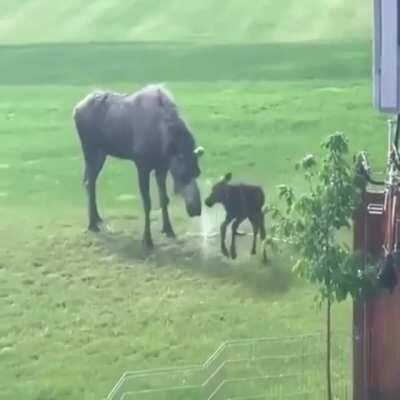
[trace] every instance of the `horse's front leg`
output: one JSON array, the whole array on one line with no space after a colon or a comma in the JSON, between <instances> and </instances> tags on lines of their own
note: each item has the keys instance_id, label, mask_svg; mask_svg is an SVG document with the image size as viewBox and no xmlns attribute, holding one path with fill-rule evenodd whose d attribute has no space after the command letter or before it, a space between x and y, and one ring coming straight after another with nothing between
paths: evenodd
<instances>
[{"instance_id":1,"label":"horse's front leg","mask_svg":"<svg viewBox=\"0 0 400 400\"><path fill-rule=\"evenodd\" d=\"M160 205L162 212L163 225L162 229L162 233L166 233L167 237L174 238L175 236L170 220L168 211L169 199L166 186L167 169L165 168L156 170L156 178L158 186L159 193Z\"/></svg>"},{"instance_id":2,"label":"horse's front leg","mask_svg":"<svg viewBox=\"0 0 400 400\"><path fill-rule=\"evenodd\" d=\"M151 250L153 247L153 243L151 235L150 222L151 201L149 188L150 172L148 169L144 169L138 168L139 183L143 204L145 215L145 224L143 236L143 243L145 250Z\"/></svg>"},{"instance_id":3,"label":"horse's front leg","mask_svg":"<svg viewBox=\"0 0 400 400\"><path fill-rule=\"evenodd\" d=\"M99 215L96 198L96 181L103 166L106 158L106 156L101 150L95 149L87 149L85 146L84 150L85 158L85 164L84 184L86 188L88 199L89 221L89 225L88 230L95 232L99 231L98 224L102 222L102 220Z\"/></svg>"}]
</instances>

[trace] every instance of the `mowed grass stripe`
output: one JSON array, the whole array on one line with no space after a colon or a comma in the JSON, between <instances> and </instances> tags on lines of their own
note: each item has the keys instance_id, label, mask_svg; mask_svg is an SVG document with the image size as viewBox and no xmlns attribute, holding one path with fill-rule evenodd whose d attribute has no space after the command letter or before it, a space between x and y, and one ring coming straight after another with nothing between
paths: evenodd
<instances>
[{"instance_id":1,"label":"mowed grass stripe","mask_svg":"<svg viewBox=\"0 0 400 400\"><path fill-rule=\"evenodd\" d=\"M279 81L330 80L352 81L369 79L371 72L371 60L370 43L366 41L350 41L346 43L328 41L324 43L251 44L207 45L201 46L190 44L170 43L166 45L159 43L113 43L16 46L0 46L0 57L8 62L0 63L0 85L95 85L119 82L145 82L154 81L201 82L208 83L222 81Z\"/></svg>"},{"instance_id":2,"label":"mowed grass stripe","mask_svg":"<svg viewBox=\"0 0 400 400\"><path fill-rule=\"evenodd\" d=\"M344 0L287 0L280 2L273 0L252 1L245 4L240 0L226 0L222 3L214 0L193 1L179 0L162 1L158 0L102 0L82 2L77 0L59 3L48 0L23 0L12 2L8 0L0 0L0 43L25 43L107 41L193 41L205 43L226 42L296 42L302 40L318 40L350 38L364 38L370 36L372 3L361 0L348 1Z\"/></svg>"}]
</instances>

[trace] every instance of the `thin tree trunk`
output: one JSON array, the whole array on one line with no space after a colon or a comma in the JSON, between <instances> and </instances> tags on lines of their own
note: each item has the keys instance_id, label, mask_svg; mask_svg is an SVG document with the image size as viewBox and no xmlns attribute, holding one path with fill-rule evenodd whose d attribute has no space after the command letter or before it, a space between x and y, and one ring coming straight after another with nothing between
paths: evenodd
<instances>
[{"instance_id":1,"label":"thin tree trunk","mask_svg":"<svg viewBox=\"0 0 400 400\"><path fill-rule=\"evenodd\" d=\"M327 322L326 331L326 346L327 344L326 353L327 351L326 357L327 391L327 400L332 400L332 392L331 369L331 294L329 290L327 301L327 313L326 318L327 316L326 324Z\"/></svg>"}]
</instances>

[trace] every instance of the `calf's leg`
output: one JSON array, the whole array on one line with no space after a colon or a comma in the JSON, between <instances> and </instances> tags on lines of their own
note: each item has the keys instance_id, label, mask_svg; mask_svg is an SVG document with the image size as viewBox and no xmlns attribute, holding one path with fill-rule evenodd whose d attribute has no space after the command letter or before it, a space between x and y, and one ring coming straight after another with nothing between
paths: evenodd
<instances>
[{"instance_id":1,"label":"calf's leg","mask_svg":"<svg viewBox=\"0 0 400 400\"><path fill-rule=\"evenodd\" d=\"M263 262L265 265L268 261L266 247L266 235L265 222L265 218L264 213L261 213L260 220L260 236L262 241L263 253Z\"/></svg>"},{"instance_id":2,"label":"calf's leg","mask_svg":"<svg viewBox=\"0 0 400 400\"><path fill-rule=\"evenodd\" d=\"M266 236L265 221L265 217L263 213L261 213L259 218L260 222L260 236L262 240L265 240Z\"/></svg>"},{"instance_id":3,"label":"calf's leg","mask_svg":"<svg viewBox=\"0 0 400 400\"><path fill-rule=\"evenodd\" d=\"M226 231L229 224L233 219L234 218L228 215L227 215L224 221L221 225L220 229L221 241L221 252L227 257L229 257L229 254L227 249L226 246L225 237L226 239Z\"/></svg>"},{"instance_id":4,"label":"calf's leg","mask_svg":"<svg viewBox=\"0 0 400 400\"><path fill-rule=\"evenodd\" d=\"M236 245L236 240L237 230L240 224L243 220L243 219L236 218L233 223L232 226L232 235L230 252L232 260L237 258Z\"/></svg>"},{"instance_id":5,"label":"calf's leg","mask_svg":"<svg viewBox=\"0 0 400 400\"><path fill-rule=\"evenodd\" d=\"M257 237L258 234L260 229L260 221L257 220L252 218L250 221L252 225L253 231L253 242L252 246L251 255L256 255Z\"/></svg>"},{"instance_id":6,"label":"calf's leg","mask_svg":"<svg viewBox=\"0 0 400 400\"><path fill-rule=\"evenodd\" d=\"M167 169L160 169L156 171L156 178L158 186L160 202L160 206L162 211L162 215L163 223L162 233L164 233L171 238L176 237L172 227L170 220L168 211L169 199L167 192L166 183Z\"/></svg>"}]
</instances>

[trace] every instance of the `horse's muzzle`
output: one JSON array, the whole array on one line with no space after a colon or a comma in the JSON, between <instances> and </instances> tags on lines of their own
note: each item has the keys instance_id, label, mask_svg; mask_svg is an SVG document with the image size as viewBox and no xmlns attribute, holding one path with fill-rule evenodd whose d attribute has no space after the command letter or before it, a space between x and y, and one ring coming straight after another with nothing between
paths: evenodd
<instances>
[{"instance_id":1,"label":"horse's muzzle","mask_svg":"<svg viewBox=\"0 0 400 400\"><path fill-rule=\"evenodd\" d=\"M187 212L190 217L196 217L201 215L202 210L202 206L200 192L197 185L196 181L193 179L189 184L184 186L182 190L182 194L184 198Z\"/></svg>"},{"instance_id":2,"label":"horse's muzzle","mask_svg":"<svg viewBox=\"0 0 400 400\"><path fill-rule=\"evenodd\" d=\"M196 217L201 216L201 214L202 210L201 205L197 206L191 206L187 205L186 207L189 217Z\"/></svg>"}]
</instances>

